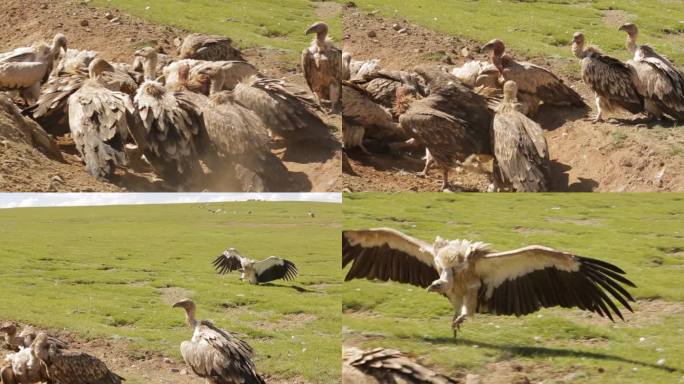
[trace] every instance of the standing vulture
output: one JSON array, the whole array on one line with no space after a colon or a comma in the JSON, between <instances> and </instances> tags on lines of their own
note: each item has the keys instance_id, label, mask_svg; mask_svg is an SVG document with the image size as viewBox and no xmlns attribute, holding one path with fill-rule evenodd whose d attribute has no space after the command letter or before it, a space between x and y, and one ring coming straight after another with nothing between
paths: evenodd
<instances>
[{"instance_id":1,"label":"standing vulture","mask_svg":"<svg viewBox=\"0 0 684 384\"><path fill-rule=\"evenodd\" d=\"M490 313L500 315L525 315L546 307L560 306L566 308L574 307L593 312L613 320L613 314L623 318L619 309L607 294L611 295L626 308L633 311L628 302L635 300L619 283L634 287L633 283L622 276L625 272L618 267L607 262L563 252L543 246L535 245L503 252L493 252L488 244L463 240L447 240L437 236L433 245L390 228L363 229L343 231L343 268L351 263L345 279L363 278L412 284L443 295L450 300L455 312L452 324L454 335L466 318L477 313Z\"/></svg>"},{"instance_id":2,"label":"standing vulture","mask_svg":"<svg viewBox=\"0 0 684 384\"><path fill-rule=\"evenodd\" d=\"M403 129L410 132L413 136L425 145L435 163L442 169L443 177L442 190L448 188L448 174L450 169L461 165L474 155L485 154L491 154L490 131L494 113L488 108L485 98L475 93L450 74L444 72L437 68L426 68L420 67L415 71L426 80L430 93L428 97L415 101L405 113L401 115L399 121ZM428 169L430 157L427 159L425 173Z\"/></svg>"},{"instance_id":3,"label":"standing vulture","mask_svg":"<svg viewBox=\"0 0 684 384\"><path fill-rule=\"evenodd\" d=\"M392 383L397 384L401 383L412 384L459 384L457 380L438 373L413 361L398 351L384 348L377 348L370 350L361 350L357 348L343 348L342 384L379 384Z\"/></svg>"},{"instance_id":4,"label":"standing vulture","mask_svg":"<svg viewBox=\"0 0 684 384\"><path fill-rule=\"evenodd\" d=\"M241 270L241 275L240 280L247 279L252 284L266 283L272 281L280 279L287 281L293 280L297 275L298 271L294 263L288 260L273 256L261 261L257 261L243 257L240 254L235 248L229 248L216 258L213 263L218 273L223 274L236 270Z\"/></svg>"},{"instance_id":5,"label":"standing vulture","mask_svg":"<svg viewBox=\"0 0 684 384\"><path fill-rule=\"evenodd\" d=\"M190 59L212 61L235 60L244 60L239 49L232 46L232 40L226 37L194 33L189 35L183 40L182 44L179 48L179 55L180 59Z\"/></svg>"},{"instance_id":6,"label":"standing vulture","mask_svg":"<svg viewBox=\"0 0 684 384\"><path fill-rule=\"evenodd\" d=\"M503 100L498 108L494 118L492 135L494 153L497 163L498 178L507 186L511 186L516 192L544 192L548 190L546 176L549 165L549 157L547 144L541 126L523 114L517 101L517 84L512 81L507 81L504 85L504 91Z\"/></svg>"},{"instance_id":7,"label":"standing vulture","mask_svg":"<svg viewBox=\"0 0 684 384\"><path fill-rule=\"evenodd\" d=\"M53 348L48 341L48 336L44 333L40 333L37 337L32 346L33 352L42 362L47 371L48 377L54 382L62 384L121 384L125 379L109 370L104 362L93 356L86 353L61 350Z\"/></svg>"},{"instance_id":8,"label":"standing vulture","mask_svg":"<svg viewBox=\"0 0 684 384\"><path fill-rule=\"evenodd\" d=\"M644 100L637 90L635 82L636 74L634 70L619 60L603 54L597 47L585 47L585 38L582 33L576 32L573 37L572 51L581 62L581 72L583 81L591 88L595 95L598 112L594 122L603 121L603 113L625 110L634 114L641 113L644 109Z\"/></svg>"},{"instance_id":9,"label":"standing vulture","mask_svg":"<svg viewBox=\"0 0 684 384\"><path fill-rule=\"evenodd\" d=\"M181 343L180 350L185 362L197 376L204 378L211 384L265 384L265 382L258 374L252 359L254 353L250 345L233 334L222 329L215 327L209 320L195 320L196 306L192 300L184 299L174 304L173 308L183 308L186 312L186 319L187 323L193 331L192 339Z\"/></svg>"},{"instance_id":10,"label":"standing vulture","mask_svg":"<svg viewBox=\"0 0 684 384\"><path fill-rule=\"evenodd\" d=\"M645 98L645 108L648 113L659 119L666 114L679 121L684 121L684 74L679 70L666 58L656 53L654 49L647 45L637 45L638 29L635 24L629 23L621 26L619 30L627 32L627 48L635 57L626 63L633 68L636 73L636 87L639 94Z\"/></svg>"},{"instance_id":11,"label":"standing vulture","mask_svg":"<svg viewBox=\"0 0 684 384\"><path fill-rule=\"evenodd\" d=\"M127 160L124 148L130 128L137 129L137 123L135 119L135 109L128 95L123 93L110 90L101 76L103 72L115 72L112 66L104 60L97 58L89 64L89 79L85 81L81 88L68 98L68 118L73 139L89 173L96 177L107 178L112 176L117 166L125 164Z\"/></svg>"},{"instance_id":12,"label":"standing vulture","mask_svg":"<svg viewBox=\"0 0 684 384\"><path fill-rule=\"evenodd\" d=\"M491 63L498 68L504 80L511 80L516 82L521 93L535 100L530 109L530 114L535 114L539 104L541 103L554 106L562 106L587 107L581 96L574 90L568 86L557 76L548 70L537 65L527 62L518 62L510 56L505 53L505 45L501 40L495 39L483 46L482 51L491 53Z\"/></svg>"},{"instance_id":13,"label":"standing vulture","mask_svg":"<svg viewBox=\"0 0 684 384\"><path fill-rule=\"evenodd\" d=\"M326 23L322 22L317 22L307 29L306 34L316 33L316 37L308 48L303 51L301 63L305 78L309 87L316 97L319 104L323 100L330 100L334 110L339 107L339 102L341 95L341 84L343 68L342 61L342 51L334 46L332 40L327 37L328 31L328 27Z\"/></svg>"}]
</instances>

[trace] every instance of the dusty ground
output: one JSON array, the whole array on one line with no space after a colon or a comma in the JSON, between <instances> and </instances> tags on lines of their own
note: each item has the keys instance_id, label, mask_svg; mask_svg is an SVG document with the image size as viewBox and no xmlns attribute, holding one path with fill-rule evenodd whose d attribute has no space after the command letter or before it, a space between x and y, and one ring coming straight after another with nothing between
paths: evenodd
<instances>
[{"instance_id":1,"label":"dusty ground","mask_svg":"<svg viewBox=\"0 0 684 384\"><path fill-rule=\"evenodd\" d=\"M169 26L153 24L116 11L112 15L120 20L112 24L106 17L104 10L85 5L83 1L54 0L36 2L34 6L27 7L25 0L7 0L0 3L0 9L4 22L0 23L0 53L17 47L29 45L38 40L51 40L55 33L61 32L66 34L71 48L98 50L105 59L123 62L132 61L132 53L144 45L156 45L165 53L175 53L174 38L186 36L187 32ZM62 146L67 163L56 163L28 150L23 144L12 141L5 137L0 159L4 165L0 169L0 189L4 191L109 191L123 190L138 191L161 191L166 189L149 169L138 167L129 172L119 171L111 183L89 180L78 158L73 155L73 148L66 144ZM296 148L290 148L288 157L282 149L274 148L274 152L282 158L292 175L291 182L280 187L284 191L337 191L341 189L340 171L341 163L340 154L336 147L320 148L309 145L303 145ZM275 77L284 77L293 82L305 85L303 77L282 65L277 59L278 52L266 49L249 49L244 51L246 58L260 69L264 74ZM336 136L340 136L341 119L336 116L325 116L326 122L333 127ZM197 188L220 191L225 187L218 181L211 181ZM55 184L50 181L57 173L64 182ZM304 153L295 157L292 153Z\"/></svg>"},{"instance_id":2,"label":"dusty ground","mask_svg":"<svg viewBox=\"0 0 684 384\"><path fill-rule=\"evenodd\" d=\"M626 116L618 116L622 120L596 124L589 121L588 117L594 115L593 95L579 78L577 72L568 69L573 62L565 60L551 61L546 59L518 57L550 68L581 94L592 108L591 112L573 109L542 108L537 119L545 129L552 163L551 187L553 191L682 191L684 187L684 128L669 126L650 126ZM385 18L374 12L364 11L347 7L343 15L344 48L358 60L380 58L382 68L409 70L419 64L460 65L460 49L465 46L471 47L473 52L477 52L478 43L454 36L449 36L414 25L406 21ZM428 179L417 178L414 174L423 168L422 153L404 154L378 154L371 157L352 149L348 154L355 175L343 174L344 187L352 191L439 191L441 174L433 168ZM449 175L454 190L484 191L489 183L484 176L463 172ZM408 30L401 34L392 27L396 24ZM605 22L615 23L611 18Z\"/></svg>"},{"instance_id":3,"label":"dusty ground","mask_svg":"<svg viewBox=\"0 0 684 384\"><path fill-rule=\"evenodd\" d=\"M97 357L106 363L109 369L127 379L152 384L204 384L204 380L198 377L187 367L183 361L157 353L143 352L135 352L129 348L127 341L122 338L98 338L86 339L63 330L34 328L39 331L44 331L69 344L69 350L85 352ZM265 376L267 382L277 384L304 384L304 381L296 379L287 381L273 377ZM4 356L13 352L6 349L3 341L0 345L0 366ZM8 320L0 320L0 323L4 323ZM21 330L26 325L20 324Z\"/></svg>"}]
</instances>

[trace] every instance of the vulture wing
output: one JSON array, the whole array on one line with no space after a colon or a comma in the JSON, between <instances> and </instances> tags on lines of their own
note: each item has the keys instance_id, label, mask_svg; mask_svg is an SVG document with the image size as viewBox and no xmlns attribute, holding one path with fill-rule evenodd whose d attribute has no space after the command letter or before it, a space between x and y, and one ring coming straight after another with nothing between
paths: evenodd
<instances>
[{"instance_id":1,"label":"vulture wing","mask_svg":"<svg viewBox=\"0 0 684 384\"><path fill-rule=\"evenodd\" d=\"M313 77L316 70L315 59L314 61L313 54L308 47L302 53L301 65L303 71L303 75L306 80L308 87L314 92L314 82Z\"/></svg>"},{"instance_id":2,"label":"vulture wing","mask_svg":"<svg viewBox=\"0 0 684 384\"><path fill-rule=\"evenodd\" d=\"M521 92L534 94L542 101L546 104L552 105L586 107L586 104L578 93L567 85L558 77L547 69L528 62L517 62L511 58L503 57L504 70L502 74L505 79L515 81L518 85Z\"/></svg>"},{"instance_id":3,"label":"vulture wing","mask_svg":"<svg viewBox=\"0 0 684 384\"><path fill-rule=\"evenodd\" d=\"M97 383L100 384L121 384L125 379L110 371L104 362L93 356L86 353L66 351L59 351L53 356L51 356L50 363L47 367L48 375L54 381L65 384Z\"/></svg>"},{"instance_id":4,"label":"vulture wing","mask_svg":"<svg viewBox=\"0 0 684 384\"><path fill-rule=\"evenodd\" d=\"M482 284L478 294L478 312L484 312L518 316L534 312L543 307L561 306L567 308L575 307L593 312L613 320L613 314L623 319L621 312L606 292L632 312L628 301L634 301L633 297L619 283L634 287L633 283L623 276L625 272L616 266L606 262L562 252L542 246L530 246L515 250L491 254L475 260L475 272L480 276Z\"/></svg>"},{"instance_id":5,"label":"vulture wing","mask_svg":"<svg viewBox=\"0 0 684 384\"><path fill-rule=\"evenodd\" d=\"M403 383L426 384L456 384L461 382L436 372L411 360L398 351L382 348L377 348L365 351L354 348L348 348L343 351L343 383L362 383L367 384L374 383Z\"/></svg>"},{"instance_id":6,"label":"vulture wing","mask_svg":"<svg viewBox=\"0 0 684 384\"><path fill-rule=\"evenodd\" d=\"M222 254L214 260L213 264L218 273L223 274L237 270L242 270L242 263L245 259L241 257L236 255L227 256L224 254Z\"/></svg>"},{"instance_id":7,"label":"vulture wing","mask_svg":"<svg viewBox=\"0 0 684 384\"><path fill-rule=\"evenodd\" d=\"M627 63L635 69L638 78L637 87L641 95L655 103L659 108L669 115L678 120L684 119L684 75L675 68L665 59L658 55L649 48L650 55Z\"/></svg>"},{"instance_id":8,"label":"vulture wing","mask_svg":"<svg viewBox=\"0 0 684 384\"><path fill-rule=\"evenodd\" d=\"M635 83L636 73L635 75L634 70L619 60L596 52L595 51L581 61L583 81L599 96L603 98L610 104L616 105L632 113L639 113L643 111L644 103L643 97L639 95Z\"/></svg>"},{"instance_id":9,"label":"vulture wing","mask_svg":"<svg viewBox=\"0 0 684 384\"><path fill-rule=\"evenodd\" d=\"M19 384L15 377L13 370L11 366L5 366L0 368L0 379L3 384Z\"/></svg>"},{"instance_id":10,"label":"vulture wing","mask_svg":"<svg viewBox=\"0 0 684 384\"><path fill-rule=\"evenodd\" d=\"M70 74L51 78L43 89L41 95L35 104L27 108L22 112L29 115L51 134L61 135L69 132L68 115L68 100L71 95L80 89L83 84L87 79L87 75L83 74Z\"/></svg>"},{"instance_id":11,"label":"vulture wing","mask_svg":"<svg viewBox=\"0 0 684 384\"><path fill-rule=\"evenodd\" d=\"M0 62L0 73L2 73L2 78L0 81L0 91L17 90L28 88L42 81L48 70L48 64L41 62Z\"/></svg>"},{"instance_id":12,"label":"vulture wing","mask_svg":"<svg viewBox=\"0 0 684 384\"><path fill-rule=\"evenodd\" d=\"M415 285L426 288L435 280L439 278L434 261L433 247L428 243L390 228L377 228L362 230L348 230L343 232L343 253L342 268L350 263L352 264L345 278L345 282L355 278L377 279L384 281L388 280Z\"/></svg>"},{"instance_id":13,"label":"vulture wing","mask_svg":"<svg viewBox=\"0 0 684 384\"><path fill-rule=\"evenodd\" d=\"M279 279L283 279L287 281L293 280L297 275L298 271L294 263L288 260L273 256L272 256L264 260L254 263L254 267L257 279L257 282L262 283L268 282Z\"/></svg>"},{"instance_id":14,"label":"vulture wing","mask_svg":"<svg viewBox=\"0 0 684 384\"><path fill-rule=\"evenodd\" d=\"M214 380L211 382L224 383L265 384L264 380L256 373L255 367L251 359L253 355L253 350L248 344L232 334L216 327L210 321L202 321L194 336L192 341L186 341L181 344L181 353L185 361L198 376Z\"/></svg>"}]
</instances>

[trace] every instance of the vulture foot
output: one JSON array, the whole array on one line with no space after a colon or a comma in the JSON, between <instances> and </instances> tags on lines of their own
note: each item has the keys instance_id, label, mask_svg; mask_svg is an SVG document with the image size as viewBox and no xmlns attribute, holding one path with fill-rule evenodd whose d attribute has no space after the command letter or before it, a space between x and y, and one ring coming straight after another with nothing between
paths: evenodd
<instances>
[{"instance_id":1,"label":"vulture foot","mask_svg":"<svg viewBox=\"0 0 684 384\"><path fill-rule=\"evenodd\" d=\"M467 315L461 314L463 315L454 315L454 317L452 323L452 327L454 335L454 337L457 337L457 334L461 327L461 326L466 319Z\"/></svg>"}]
</instances>

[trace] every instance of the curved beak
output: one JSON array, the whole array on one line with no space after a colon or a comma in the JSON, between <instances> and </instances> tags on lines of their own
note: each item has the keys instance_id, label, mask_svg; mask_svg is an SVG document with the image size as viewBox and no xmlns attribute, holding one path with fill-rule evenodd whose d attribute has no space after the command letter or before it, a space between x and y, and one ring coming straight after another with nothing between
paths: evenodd
<instances>
[{"instance_id":1,"label":"curved beak","mask_svg":"<svg viewBox=\"0 0 684 384\"><path fill-rule=\"evenodd\" d=\"M305 35L308 35L312 33L317 32L317 25L312 25L306 30Z\"/></svg>"},{"instance_id":2,"label":"curved beak","mask_svg":"<svg viewBox=\"0 0 684 384\"><path fill-rule=\"evenodd\" d=\"M625 30L625 25L621 25L618 29L618 31L625 31L626 29Z\"/></svg>"}]
</instances>

